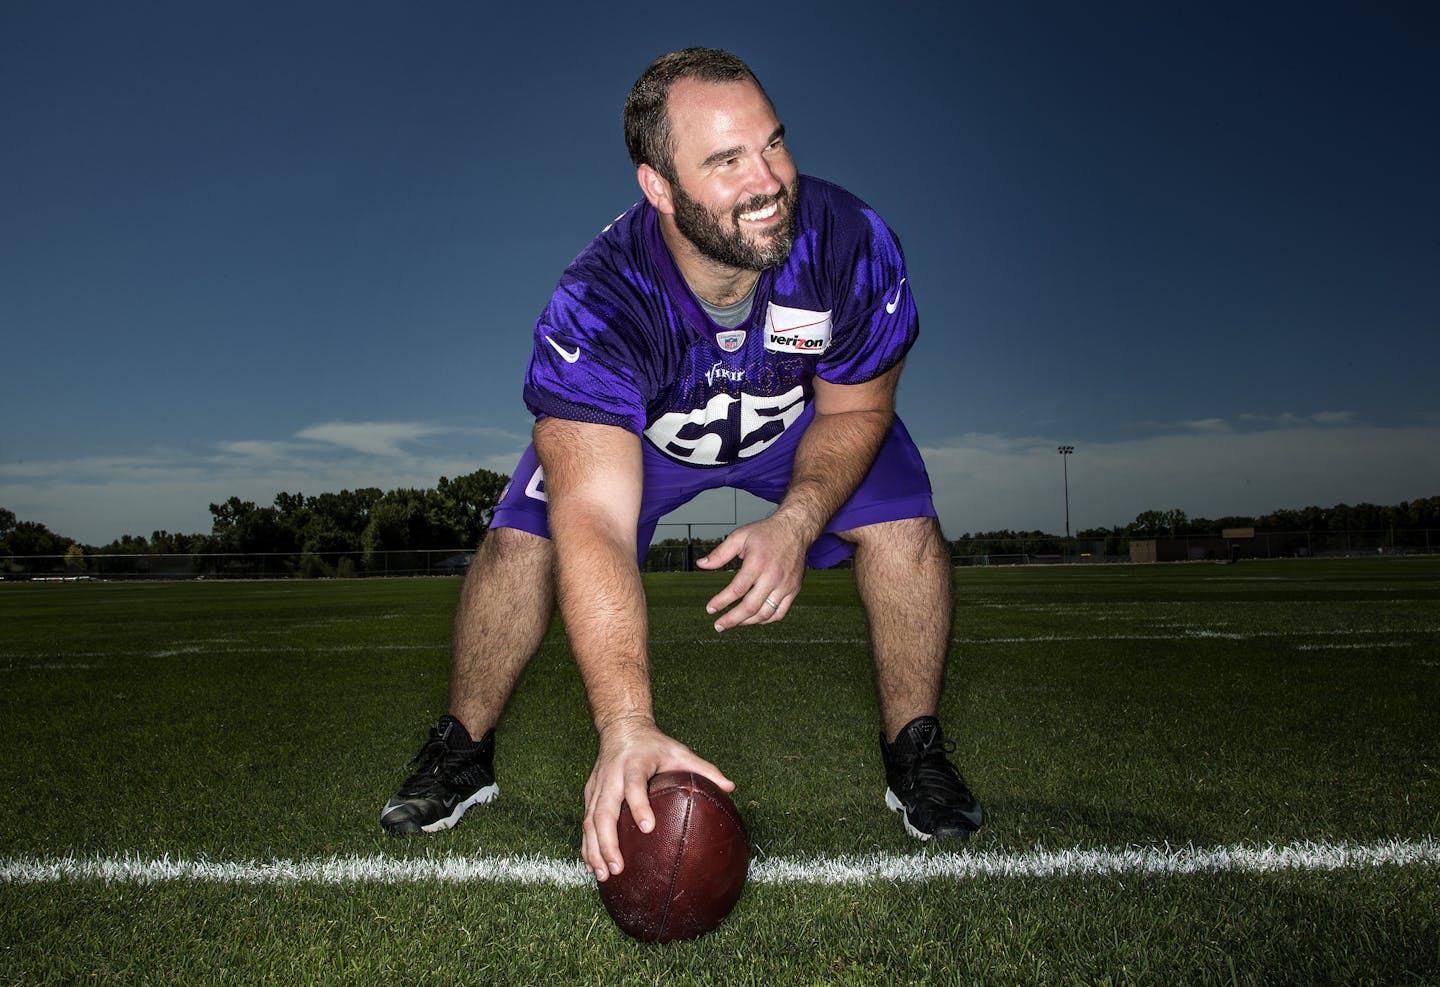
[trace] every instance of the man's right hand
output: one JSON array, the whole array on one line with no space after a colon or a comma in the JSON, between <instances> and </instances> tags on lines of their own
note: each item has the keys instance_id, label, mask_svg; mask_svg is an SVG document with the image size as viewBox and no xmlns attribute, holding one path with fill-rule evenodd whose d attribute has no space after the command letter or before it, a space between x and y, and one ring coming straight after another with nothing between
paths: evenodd
<instances>
[{"instance_id":1,"label":"man's right hand","mask_svg":"<svg viewBox=\"0 0 1440 987\"><path fill-rule=\"evenodd\" d=\"M625 864L618 845L618 823L622 803L628 803L632 815L641 831L647 834L653 830L655 821L648 799L648 783L651 778L664 771L693 771L709 778L727 793L736 787L716 766L694 754L689 748L661 732L649 718L632 717L613 722L601 729L596 762L584 791L586 809L582 829L582 858L600 882L622 871Z\"/></svg>"}]
</instances>

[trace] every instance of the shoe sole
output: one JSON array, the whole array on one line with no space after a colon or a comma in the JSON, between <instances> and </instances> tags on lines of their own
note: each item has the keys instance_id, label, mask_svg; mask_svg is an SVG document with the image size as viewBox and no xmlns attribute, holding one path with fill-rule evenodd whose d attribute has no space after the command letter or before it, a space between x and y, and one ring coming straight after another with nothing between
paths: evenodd
<instances>
[{"instance_id":1,"label":"shoe sole","mask_svg":"<svg viewBox=\"0 0 1440 987\"><path fill-rule=\"evenodd\" d=\"M474 795L458 804L453 812L448 816L433 823L421 827L424 832L433 833L453 828L469 808L493 801L498 795L498 785L493 783L478 790Z\"/></svg>"},{"instance_id":2,"label":"shoe sole","mask_svg":"<svg viewBox=\"0 0 1440 987\"><path fill-rule=\"evenodd\" d=\"M449 815L419 827L418 831L426 833L435 833L450 829L457 825L467 810L474 806L489 803L498 796L498 785L493 783L479 789L470 797L458 803ZM403 835L417 831L392 828L384 824L384 815L390 809L388 805L381 815L382 826L389 832Z\"/></svg>"},{"instance_id":3,"label":"shoe sole","mask_svg":"<svg viewBox=\"0 0 1440 987\"><path fill-rule=\"evenodd\" d=\"M928 843L936 834L923 832L914 826L910 821L905 807L892 790L887 788L885 802L890 809L901 814L902 819L905 829L912 836ZM970 830L962 829L952 835L942 835L941 839L955 839L962 842L968 841L971 834Z\"/></svg>"},{"instance_id":4,"label":"shoe sole","mask_svg":"<svg viewBox=\"0 0 1440 987\"><path fill-rule=\"evenodd\" d=\"M901 814L902 820L905 828L909 834L923 841L929 841L933 834L926 833L913 826L908 817L908 813L903 804L893 792L894 791L887 788L885 800L888 808Z\"/></svg>"}]
</instances>

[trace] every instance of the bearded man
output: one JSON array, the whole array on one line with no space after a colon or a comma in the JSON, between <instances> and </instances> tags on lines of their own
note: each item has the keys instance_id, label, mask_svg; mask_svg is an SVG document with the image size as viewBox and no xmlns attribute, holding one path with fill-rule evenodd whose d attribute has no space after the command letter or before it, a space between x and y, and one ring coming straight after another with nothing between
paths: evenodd
<instances>
[{"instance_id":1,"label":"bearded man","mask_svg":"<svg viewBox=\"0 0 1440 987\"><path fill-rule=\"evenodd\" d=\"M741 560L733 578L705 606L716 632L783 621L801 597L804 569L830 567L851 556L871 638L887 802L914 836L965 839L983 823L984 811L953 764L936 715L952 625L952 571L921 456L894 411L895 391L919 324L900 243L877 213L839 186L799 175L771 100L744 62L725 51L689 49L657 58L635 84L626 103L623 130L644 198L604 230L567 269L537 323L523 397L536 418L533 435L463 586L452 642L449 712L432 728L416 769L382 811L382 826L393 832L432 832L453 826L469 808L495 798L494 727L559 603L598 734L598 754L583 795L582 858L600 881L623 870L616 825L624 801L645 833L655 824L645 786L659 771L692 770L733 791L723 771L656 727L649 674L646 603L639 568L659 519L707 489L736 486L777 505L766 518L737 528L697 565L710 570Z\"/></svg>"}]
</instances>

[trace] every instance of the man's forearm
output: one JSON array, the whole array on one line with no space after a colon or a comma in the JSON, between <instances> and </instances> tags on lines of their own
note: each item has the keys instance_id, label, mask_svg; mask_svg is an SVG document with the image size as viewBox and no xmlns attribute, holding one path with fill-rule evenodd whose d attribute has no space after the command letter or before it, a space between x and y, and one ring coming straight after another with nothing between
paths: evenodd
<instances>
[{"instance_id":1,"label":"man's forearm","mask_svg":"<svg viewBox=\"0 0 1440 987\"><path fill-rule=\"evenodd\" d=\"M557 581L561 611L598 732L621 720L637 718L654 721L648 662L648 634L644 593L631 546L618 545L604 536L578 526L578 530L554 531L557 552Z\"/></svg>"},{"instance_id":2,"label":"man's forearm","mask_svg":"<svg viewBox=\"0 0 1440 987\"><path fill-rule=\"evenodd\" d=\"M817 539L830 519L854 492L870 468L894 417L891 410L858 410L829 414L817 414L807 428L797 448L791 479L785 495L773 516L794 523L808 545Z\"/></svg>"},{"instance_id":3,"label":"man's forearm","mask_svg":"<svg viewBox=\"0 0 1440 987\"><path fill-rule=\"evenodd\" d=\"M637 437L619 429L547 418L535 425L535 448L545 472L551 537L555 547L558 600L598 730L626 717L653 720L648 665L647 617L643 590L636 561L636 521L639 509L642 470Z\"/></svg>"}]
</instances>

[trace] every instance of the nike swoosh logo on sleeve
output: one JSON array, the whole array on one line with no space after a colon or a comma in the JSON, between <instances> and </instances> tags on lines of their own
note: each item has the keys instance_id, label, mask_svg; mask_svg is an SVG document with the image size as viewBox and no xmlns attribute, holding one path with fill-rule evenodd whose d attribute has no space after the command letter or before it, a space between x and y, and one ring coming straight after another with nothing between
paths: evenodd
<instances>
[{"instance_id":1,"label":"nike swoosh logo on sleeve","mask_svg":"<svg viewBox=\"0 0 1440 987\"><path fill-rule=\"evenodd\" d=\"M574 363L579 360L580 352L578 347L572 351L566 349L552 339L547 335L545 339L560 355L567 363Z\"/></svg>"},{"instance_id":2,"label":"nike swoosh logo on sleeve","mask_svg":"<svg viewBox=\"0 0 1440 987\"><path fill-rule=\"evenodd\" d=\"M886 303L885 307L887 314L893 314L897 311L903 286L908 279L908 277L902 279L897 288L896 294L892 300Z\"/></svg>"}]
</instances>

